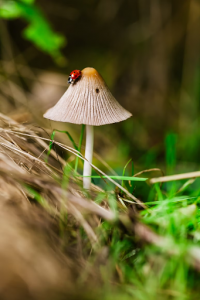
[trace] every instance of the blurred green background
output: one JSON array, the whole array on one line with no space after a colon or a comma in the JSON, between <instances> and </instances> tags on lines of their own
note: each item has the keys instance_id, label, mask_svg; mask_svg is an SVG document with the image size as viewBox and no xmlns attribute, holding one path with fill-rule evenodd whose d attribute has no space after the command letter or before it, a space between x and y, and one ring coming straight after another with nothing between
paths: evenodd
<instances>
[{"instance_id":1,"label":"blurred green background","mask_svg":"<svg viewBox=\"0 0 200 300\"><path fill-rule=\"evenodd\" d=\"M74 69L82 69L86 67L94 67L101 73L115 97L123 106L133 114L132 118L122 123L95 128L95 151L121 175L124 164L132 157L136 171L153 167L161 167L166 173L191 171L199 169L200 158L199 154L200 148L199 120L200 114L200 91L199 87L200 67L200 1L196 0L78 0L74 1L62 0L55 1L51 0L0 0L0 112L9 115L18 121L46 128L50 133L53 128L63 129L67 127L74 138L77 142L82 126L72 125L61 125L43 120L42 116L46 109L54 105L66 90L68 74ZM59 135L60 140L65 141L66 137Z\"/></svg>"}]
</instances>

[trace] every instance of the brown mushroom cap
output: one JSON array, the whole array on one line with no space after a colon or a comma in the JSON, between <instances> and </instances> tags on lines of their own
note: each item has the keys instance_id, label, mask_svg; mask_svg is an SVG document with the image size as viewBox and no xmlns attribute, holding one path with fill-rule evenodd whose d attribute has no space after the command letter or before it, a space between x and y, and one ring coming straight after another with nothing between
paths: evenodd
<instances>
[{"instance_id":1,"label":"brown mushroom cap","mask_svg":"<svg viewBox=\"0 0 200 300\"><path fill-rule=\"evenodd\" d=\"M84 68L82 72L81 78L73 84L71 84L65 93L57 103L54 107L50 108L44 115L45 118L55 121L64 122L68 122L78 124L94 125L96 126L119 122L127 119L133 115L123 108L112 95L100 74L93 68Z\"/></svg>"}]
</instances>

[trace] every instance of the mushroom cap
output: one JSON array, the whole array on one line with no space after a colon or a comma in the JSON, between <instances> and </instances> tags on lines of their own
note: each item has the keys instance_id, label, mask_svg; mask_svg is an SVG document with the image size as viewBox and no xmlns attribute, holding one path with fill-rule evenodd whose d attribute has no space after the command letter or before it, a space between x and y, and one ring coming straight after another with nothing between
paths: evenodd
<instances>
[{"instance_id":1,"label":"mushroom cap","mask_svg":"<svg viewBox=\"0 0 200 300\"><path fill-rule=\"evenodd\" d=\"M75 81L75 83L70 85L68 89L54 107L50 108L44 115L45 118L55 121L64 122L68 122L78 124L82 124L98 126L122 121L132 116L132 114L123 108L117 101L113 96L107 86L100 74L93 68L86 68L82 70L82 74L79 80Z\"/></svg>"}]
</instances>

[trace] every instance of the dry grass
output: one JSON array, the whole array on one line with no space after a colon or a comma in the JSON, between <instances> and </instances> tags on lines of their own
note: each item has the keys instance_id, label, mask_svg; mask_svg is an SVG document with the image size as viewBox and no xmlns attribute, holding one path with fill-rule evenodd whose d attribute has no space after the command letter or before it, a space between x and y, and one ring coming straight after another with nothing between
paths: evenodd
<instances>
[{"instance_id":1,"label":"dry grass","mask_svg":"<svg viewBox=\"0 0 200 300\"><path fill-rule=\"evenodd\" d=\"M94 214L109 220L114 220L114 215L111 211L97 205L85 197L81 189L81 181L72 177L63 177L60 166L64 167L65 163L52 149L47 165L44 161L45 155L48 145L29 128L19 124L7 117L1 114L0 119L0 196L1 203L0 232L0 240L1 248L0 252L1 276L4 274L0 284L0 295L6 299L10 299L15 295L19 295L19 300L30 297L34 299L44 299L44 295L50 299L58 299L60 294L69 294L73 289L74 281L80 271L84 267L85 261L82 256L81 243L79 225L83 227L89 238L91 250L98 243L98 239L92 227L97 225L99 220ZM68 236L63 238L62 222L65 227L65 220L68 213ZM93 185L92 191L93 195L101 190ZM89 213L94 216L89 222L84 216ZM64 182L68 188L63 189Z\"/></svg>"},{"instance_id":2,"label":"dry grass","mask_svg":"<svg viewBox=\"0 0 200 300\"><path fill-rule=\"evenodd\" d=\"M109 207L110 203L106 199L98 206L93 200L100 194L105 192L93 184L90 193L86 193L82 188L82 181L80 177L75 176L73 169L52 149L47 164L46 162L49 139L44 138L42 130L35 131L29 126L21 125L4 115L0 114L0 203L1 207L0 216L0 274L2 279L0 283L0 299L62 299L68 295L71 299L86 295L88 300L88 290L92 299L91 290L101 287L102 277L100 265L110 264L108 246L102 242L103 233L98 229L103 219L119 227L126 234L137 236L136 241L141 241L152 244L161 249L165 249L166 255L180 257L180 252L170 238L159 236L149 227L143 224L137 212L138 208L145 205L125 190L128 201L125 207L118 203L117 213ZM198 271L200 270L200 250L196 245L187 249L187 263ZM115 285L123 281L120 268L116 264L116 275L111 275L110 279ZM56 143L60 147L76 155L76 151L72 148ZM98 172L104 175L102 171L96 168ZM110 179L121 189L121 186ZM95 299L99 298L96 293Z\"/></svg>"}]
</instances>

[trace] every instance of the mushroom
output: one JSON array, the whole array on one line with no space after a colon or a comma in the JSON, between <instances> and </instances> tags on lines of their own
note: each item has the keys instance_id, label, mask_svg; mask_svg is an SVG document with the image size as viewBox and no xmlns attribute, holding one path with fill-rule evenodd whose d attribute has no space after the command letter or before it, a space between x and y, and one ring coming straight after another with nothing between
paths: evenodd
<instances>
[{"instance_id":1,"label":"mushroom","mask_svg":"<svg viewBox=\"0 0 200 300\"><path fill-rule=\"evenodd\" d=\"M80 78L70 85L68 89L55 106L49 109L44 115L45 118L55 121L64 122L68 122L78 124L86 124L86 135L85 158L83 174L83 187L86 189L90 189L91 179L91 166L93 154L94 130L93 126L97 126L119 122L127 119L133 115L123 108L112 95L106 84L100 74L93 68L88 67L82 70Z\"/></svg>"}]
</instances>

